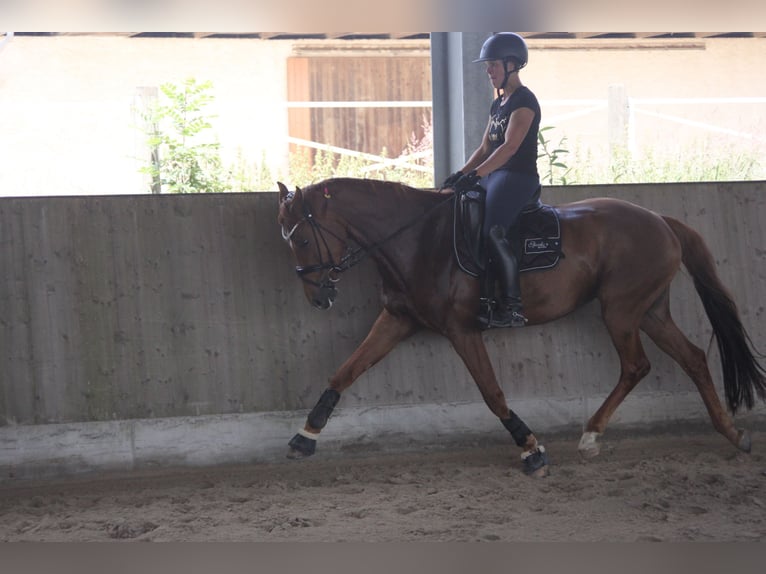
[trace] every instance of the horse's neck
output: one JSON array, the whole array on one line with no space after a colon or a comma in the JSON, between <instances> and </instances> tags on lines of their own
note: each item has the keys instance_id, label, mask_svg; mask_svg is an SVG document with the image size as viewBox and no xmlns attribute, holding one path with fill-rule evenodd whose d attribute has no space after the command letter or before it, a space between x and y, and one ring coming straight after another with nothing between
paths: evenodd
<instances>
[{"instance_id":1,"label":"horse's neck","mask_svg":"<svg viewBox=\"0 0 766 574\"><path fill-rule=\"evenodd\" d=\"M437 203L420 196L405 199L390 202L370 201L364 207L345 214L349 231L355 241L370 251L370 255L375 259L384 259L387 265L394 265L402 271L420 265L426 260L430 260L448 252L452 244L451 235L451 210L445 205L438 208Z\"/></svg>"},{"instance_id":2,"label":"horse's neck","mask_svg":"<svg viewBox=\"0 0 766 574\"><path fill-rule=\"evenodd\" d=\"M357 206L344 210L343 216L346 220L349 228L354 230L355 240L367 244L379 244L386 241L393 241L402 235L408 235L412 232L420 229L433 219L429 213L433 204L422 197L402 198L407 196L394 197L391 201L382 201L378 198L371 195L369 200L360 202Z\"/></svg>"}]
</instances>

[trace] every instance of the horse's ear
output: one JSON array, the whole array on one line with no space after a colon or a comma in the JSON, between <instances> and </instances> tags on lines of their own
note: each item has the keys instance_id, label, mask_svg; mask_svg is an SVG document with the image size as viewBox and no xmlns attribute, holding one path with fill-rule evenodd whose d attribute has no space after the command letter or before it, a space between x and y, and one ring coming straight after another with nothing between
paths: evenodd
<instances>
[{"instance_id":1,"label":"horse's ear","mask_svg":"<svg viewBox=\"0 0 766 574\"><path fill-rule=\"evenodd\" d=\"M279 202L282 203L287 199L290 194L290 193L287 187L281 182L277 181L277 183L279 190Z\"/></svg>"},{"instance_id":2,"label":"horse's ear","mask_svg":"<svg viewBox=\"0 0 766 574\"><path fill-rule=\"evenodd\" d=\"M302 206L303 200L303 193L300 188L296 186L296 190L295 190L292 202L293 209L296 209Z\"/></svg>"},{"instance_id":3,"label":"horse's ear","mask_svg":"<svg viewBox=\"0 0 766 574\"><path fill-rule=\"evenodd\" d=\"M279 188L279 202L280 206L285 206L290 212L302 205L303 197L302 191L297 186L295 192L290 192L286 186L281 182L277 181L277 184Z\"/></svg>"}]
</instances>

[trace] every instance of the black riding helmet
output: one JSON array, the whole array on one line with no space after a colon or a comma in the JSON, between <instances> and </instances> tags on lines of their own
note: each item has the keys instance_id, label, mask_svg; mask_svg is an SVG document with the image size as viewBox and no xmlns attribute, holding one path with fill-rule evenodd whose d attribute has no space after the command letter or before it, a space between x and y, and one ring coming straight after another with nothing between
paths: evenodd
<instances>
[{"instance_id":1,"label":"black riding helmet","mask_svg":"<svg viewBox=\"0 0 766 574\"><path fill-rule=\"evenodd\" d=\"M528 60L528 49L525 41L520 35L510 32L501 32L493 35L486 40L483 45L478 59L474 60L474 63L492 60L502 60L513 59L517 64L519 69L525 66Z\"/></svg>"},{"instance_id":2,"label":"black riding helmet","mask_svg":"<svg viewBox=\"0 0 766 574\"><path fill-rule=\"evenodd\" d=\"M479 58L473 61L475 63L493 60L500 60L504 62L505 76L502 87L504 88L510 74L507 68L507 62L511 60L515 62L517 71L523 68L528 63L528 50L525 40L519 35L512 32L501 32L493 35L486 40L481 48Z\"/></svg>"}]
</instances>

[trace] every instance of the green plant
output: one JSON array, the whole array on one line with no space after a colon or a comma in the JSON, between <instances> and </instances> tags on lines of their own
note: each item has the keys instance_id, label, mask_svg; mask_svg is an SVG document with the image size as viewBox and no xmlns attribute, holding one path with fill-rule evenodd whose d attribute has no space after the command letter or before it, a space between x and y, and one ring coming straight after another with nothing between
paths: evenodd
<instances>
[{"instance_id":1,"label":"green plant","mask_svg":"<svg viewBox=\"0 0 766 574\"><path fill-rule=\"evenodd\" d=\"M569 154L569 150L565 146L567 139L565 135L561 138L557 146L552 146L550 140L546 139L545 134L547 131L553 129L553 126L546 126L539 129L537 137L540 148L542 148L542 152L538 154L538 162L543 164L541 182L553 185L566 185L570 182L567 179L572 169L561 159Z\"/></svg>"},{"instance_id":2,"label":"green plant","mask_svg":"<svg viewBox=\"0 0 766 574\"><path fill-rule=\"evenodd\" d=\"M274 176L272 169L269 165L267 159L266 152L262 150L259 161L248 161L241 148L238 148L235 162L229 169L231 174L230 183L230 191L235 192L247 192L261 190L268 190L274 188L274 183L278 178Z\"/></svg>"},{"instance_id":3,"label":"green plant","mask_svg":"<svg viewBox=\"0 0 766 574\"><path fill-rule=\"evenodd\" d=\"M222 192L230 188L231 173L224 168L219 153L219 143L209 135L212 128L211 120L214 116L208 114L205 109L214 99L211 93L212 83L208 81L202 82L190 78L179 84L166 83L159 86L164 98L144 112L145 123L154 127L148 134L147 144L152 151L153 160L148 166L142 167L140 171L150 176L155 187L159 186L163 192L179 193Z\"/></svg>"},{"instance_id":4,"label":"green plant","mask_svg":"<svg viewBox=\"0 0 766 574\"><path fill-rule=\"evenodd\" d=\"M742 181L766 178L766 167L758 150L743 150L722 145L689 144L673 151L664 149L648 148L639 153L633 152L623 147L614 148L611 152L600 155L591 150L574 154L576 158L571 174L571 180L583 185L626 183L661 183L705 181Z\"/></svg>"}]
</instances>

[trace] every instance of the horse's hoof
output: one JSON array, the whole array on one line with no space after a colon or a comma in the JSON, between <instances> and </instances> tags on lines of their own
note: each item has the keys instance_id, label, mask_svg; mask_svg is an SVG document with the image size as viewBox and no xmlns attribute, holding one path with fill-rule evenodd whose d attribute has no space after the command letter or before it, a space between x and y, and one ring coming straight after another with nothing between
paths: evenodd
<instances>
[{"instance_id":1,"label":"horse's hoof","mask_svg":"<svg viewBox=\"0 0 766 574\"><path fill-rule=\"evenodd\" d=\"M533 478L543 478L548 477L550 473L548 465L545 465L532 472L527 474L529 476Z\"/></svg>"},{"instance_id":2,"label":"horse's hoof","mask_svg":"<svg viewBox=\"0 0 766 574\"><path fill-rule=\"evenodd\" d=\"M523 470L526 475L537 478L545 477L549 475L549 459L543 446L539 444L534 450L522 453L521 457L523 462Z\"/></svg>"},{"instance_id":3,"label":"horse's hoof","mask_svg":"<svg viewBox=\"0 0 766 574\"><path fill-rule=\"evenodd\" d=\"M594 458L600 454L600 446L597 441L597 439L601 433L593 432L584 432L581 438L578 446L578 450L581 456L585 459L590 459Z\"/></svg>"},{"instance_id":4,"label":"horse's hoof","mask_svg":"<svg viewBox=\"0 0 766 574\"><path fill-rule=\"evenodd\" d=\"M294 448L289 448L286 457L289 459L295 460L305 458L311 456L310 454L306 454L299 450Z\"/></svg>"},{"instance_id":5,"label":"horse's hoof","mask_svg":"<svg viewBox=\"0 0 766 574\"><path fill-rule=\"evenodd\" d=\"M744 429L740 429L738 433L738 440L737 447L744 452L749 453L751 452L752 443L751 442L751 437L749 431Z\"/></svg>"},{"instance_id":6,"label":"horse's hoof","mask_svg":"<svg viewBox=\"0 0 766 574\"><path fill-rule=\"evenodd\" d=\"M299 459L308 457L314 454L316 449L316 439L311 439L301 434L297 434L288 442L289 449L287 454L287 458L292 459Z\"/></svg>"}]
</instances>

